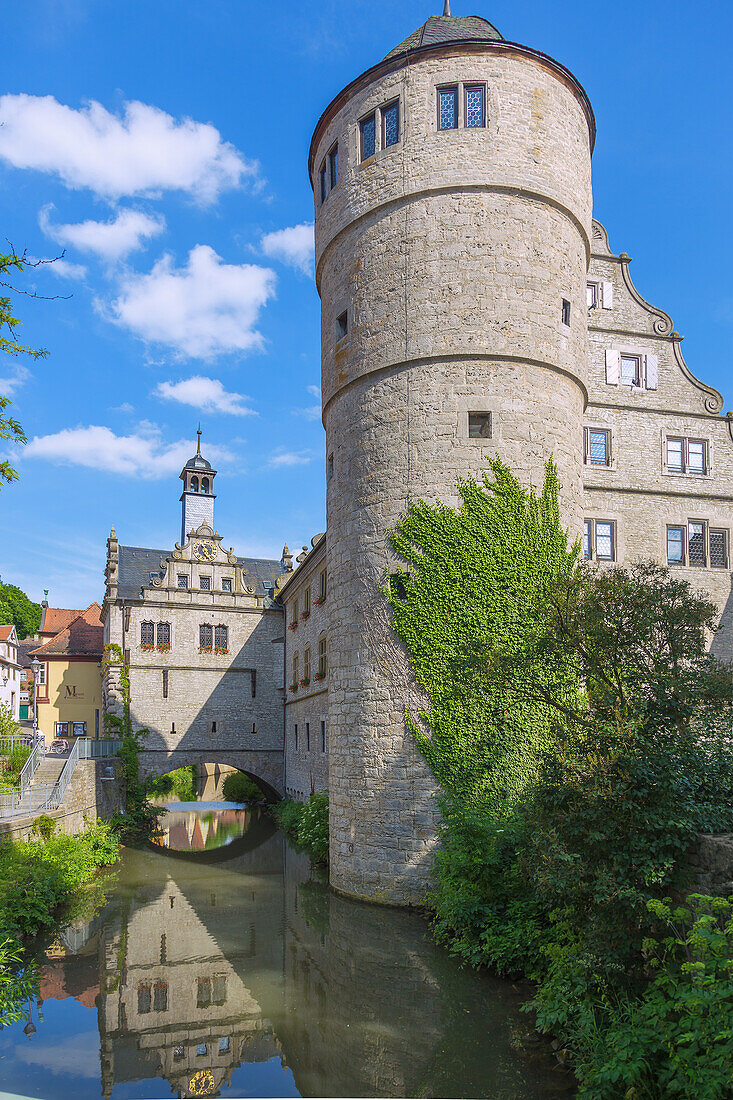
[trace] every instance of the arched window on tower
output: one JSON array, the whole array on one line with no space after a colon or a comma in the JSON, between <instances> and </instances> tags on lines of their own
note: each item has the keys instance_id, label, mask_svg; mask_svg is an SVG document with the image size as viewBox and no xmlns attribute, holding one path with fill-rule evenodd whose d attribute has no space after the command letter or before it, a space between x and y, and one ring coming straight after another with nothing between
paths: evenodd
<instances>
[{"instance_id":1,"label":"arched window on tower","mask_svg":"<svg viewBox=\"0 0 733 1100\"><path fill-rule=\"evenodd\" d=\"M190 482L190 490L193 492L199 492L199 481L197 475L192 475Z\"/></svg>"},{"instance_id":2,"label":"arched window on tower","mask_svg":"<svg viewBox=\"0 0 733 1100\"><path fill-rule=\"evenodd\" d=\"M205 477L201 481L201 493L209 493L209 479Z\"/></svg>"}]
</instances>

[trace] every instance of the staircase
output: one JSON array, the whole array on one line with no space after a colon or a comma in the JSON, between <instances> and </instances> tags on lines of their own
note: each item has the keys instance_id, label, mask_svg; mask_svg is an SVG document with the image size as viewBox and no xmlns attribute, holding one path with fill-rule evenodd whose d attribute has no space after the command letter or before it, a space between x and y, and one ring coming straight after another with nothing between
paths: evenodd
<instances>
[{"instance_id":1,"label":"staircase","mask_svg":"<svg viewBox=\"0 0 733 1100\"><path fill-rule=\"evenodd\" d=\"M31 786L48 785L55 786L70 754L66 754L57 756L46 756L38 766L32 779Z\"/></svg>"},{"instance_id":2,"label":"staircase","mask_svg":"<svg viewBox=\"0 0 733 1100\"><path fill-rule=\"evenodd\" d=\"M43 745L35 748L21 775L21 784L14 792L0 795L0 819L25 816L58 808L61 804L77 763L81 759L97 759L116 756L122 742L111 740L93 740L78 738L68 754L43 756Z\"/></svg>"}]
</instances>

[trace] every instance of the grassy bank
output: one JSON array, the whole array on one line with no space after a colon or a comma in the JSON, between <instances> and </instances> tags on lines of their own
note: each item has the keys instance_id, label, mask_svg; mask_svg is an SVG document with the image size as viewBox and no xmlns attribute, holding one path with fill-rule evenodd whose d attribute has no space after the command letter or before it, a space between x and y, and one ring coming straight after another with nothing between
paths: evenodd
<instances>
[{"instance_id":1,"label":"grassy bank","mask_svg":"<svg viewBox=\"0 0 733 1100\"><path fill-rule=\"evenodd\" d=\"M327 864L329 851L328 795L325 791L311 795L306 801L284 800L271 806L270 811L279 827L289 836L317 862Z\"/></svg>"}]
</instances>

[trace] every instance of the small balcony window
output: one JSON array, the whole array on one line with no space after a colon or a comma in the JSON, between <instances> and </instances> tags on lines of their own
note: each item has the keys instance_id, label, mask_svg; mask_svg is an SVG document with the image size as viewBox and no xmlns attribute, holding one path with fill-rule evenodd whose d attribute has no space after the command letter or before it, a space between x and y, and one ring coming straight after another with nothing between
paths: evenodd
<instances>
[{"instance_id":1,"label":"small balcony window","mask_svg":"<svg viewBox=\"0 0 733 1100\"><path fill-rule=\"evenodd\" d=\"M458 90L457 86L438 89L438 126L439 130L447 130L456 129L458 125Z\"/></svg>"},{"instance_id":2,"label":"small balcony window","mask_svg":"<svg viewBox=\"0 0 733 1100\"><path fill-rule=\"evenodd\" d=\"M374 156L376 149L376 117L374 112L360 121L360 134L361 160L364 161Z\"/></svg>"}]
</instances>

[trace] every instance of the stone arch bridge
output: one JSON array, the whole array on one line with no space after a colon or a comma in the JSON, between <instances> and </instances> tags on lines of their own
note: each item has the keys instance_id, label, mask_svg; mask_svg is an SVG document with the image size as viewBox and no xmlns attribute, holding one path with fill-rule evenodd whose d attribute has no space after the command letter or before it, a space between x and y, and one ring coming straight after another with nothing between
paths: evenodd
<instances>
[{"instance_id":1,"label":"stone arch bridge","mask_svg":"<svg viewBox=\"0 0 733 1100\"><path fill-rule=\"evenodd\" d=\"M280 750L253 750L171 749L142 749L139 754L140 778L159 777L183 766L209 764L232 767L246 774L259 783L266 795L273 800L279 800L284 795L284 753Z\"/></svg>"}]
</instances>

